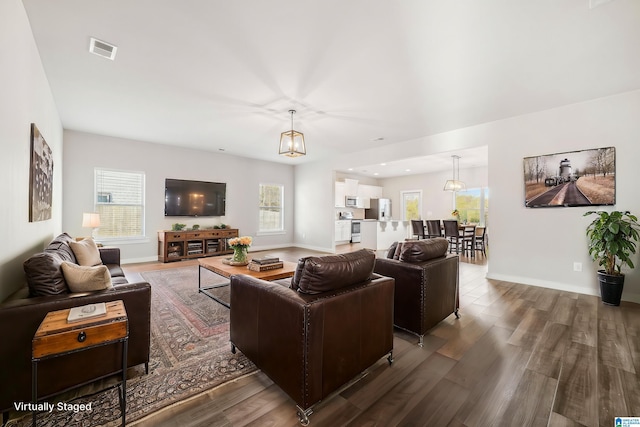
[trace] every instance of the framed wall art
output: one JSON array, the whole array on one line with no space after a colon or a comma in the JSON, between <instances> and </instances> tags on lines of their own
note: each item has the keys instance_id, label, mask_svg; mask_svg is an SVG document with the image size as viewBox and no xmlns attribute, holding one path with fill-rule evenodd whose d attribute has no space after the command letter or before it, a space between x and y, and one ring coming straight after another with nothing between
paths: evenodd
<instances>
[{"instance_id":1,"label":"framed wall art","mask_svg":"<svg viewBox=\"0 0 640 427\"><path fill-rule=\"evenodd\" d=\"M614 205L616 198L616 174L615 147L610 147L544 155L524 158L525 206L530 208Z\"/></svg>"},{"instance_id":2,"label":"framed wall art","mask_svg":"<svg viewBox=\"0 0 640 427\"><path fill-rule=\"evenodd\" d=\"M34 123L31 123L31 147L30 170L29 199L29 221L33 222L51 219L52 209L53 161L52 152L50 148Z\"/></svg>"}]
</instances>

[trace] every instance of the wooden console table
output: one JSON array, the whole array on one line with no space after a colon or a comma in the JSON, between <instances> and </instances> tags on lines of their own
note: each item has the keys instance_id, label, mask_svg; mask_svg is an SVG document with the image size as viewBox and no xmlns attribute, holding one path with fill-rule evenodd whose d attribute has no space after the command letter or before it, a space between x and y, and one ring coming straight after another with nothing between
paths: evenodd
<instances>
[{"instance_id":1,"label":"wooden console table","mask_svg":"<svg viewBox=\"0 0 640 427\"><path fill-rule=\"evenodd\" d=\"M45 317L34 335L32 342L32 403L36 406L38 402L38 361L62 356L96 347L114 344L122 342L122 377L119 396L122 419L122 425L125 426L126 402L126 381L128 336L128 320L123 301L116 301L106 302L106 315L90 318L69 323L67 319L70 309L66 309L50 312ZM32 425L36 426L37 411L33 410L32 415Z\"/></svg>"},{"instance_id":2,"label":"wooden console table","mask_svg":"<svg viewBox=\"0 0 640 427\"><path fill-rule=\"evenodd\" d=\"M227 241L229 238L238 237L238 229L209 229L207 230L171 231L158 231L158 260L164 262L179 261L185 259L190 259L234 253L229 247Z\"/></svg>"}]
</instances>

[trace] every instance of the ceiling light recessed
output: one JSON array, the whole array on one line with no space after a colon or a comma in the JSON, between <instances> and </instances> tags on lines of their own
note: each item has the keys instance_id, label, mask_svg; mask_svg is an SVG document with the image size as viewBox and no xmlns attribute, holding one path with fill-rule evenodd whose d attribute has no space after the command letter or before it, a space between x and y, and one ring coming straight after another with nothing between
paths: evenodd
<instances>
[{"instance_id":1,"label":"ceiling light recessed","mask_svg":"<svg viewBox=\"0 0 640 427\"><path fill-rule=\"evenodd\" d=\"M381 166L385 166L388 164L384 163L380 163Z\"/></svg>"},{"instance_id":2,"label":"ceiling light recessed","mask_svg":"<svg viewBox=\"0 0 640 427\"><path fill-rule=\"evenodd\" d=\"M89 51L94 54L111 60L115 59L116 52L117 50L117 46L111 44L97 39L92 37L90 39L90 44Z\"/></svg>"}]
</instances>

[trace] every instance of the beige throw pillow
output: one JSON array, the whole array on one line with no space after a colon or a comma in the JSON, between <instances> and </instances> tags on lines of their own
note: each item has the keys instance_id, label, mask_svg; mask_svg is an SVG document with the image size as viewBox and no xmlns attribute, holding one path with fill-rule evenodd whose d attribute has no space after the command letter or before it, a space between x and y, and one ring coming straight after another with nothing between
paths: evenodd
<instances>
[{"instance_id":1,"label":"beige throw pillow","mask_svg":"<svg viewBox=\"0 0 640 427\"><path fill-rule=\"evenodd\" d=\"M108 269L105 265L93 266L80 266L66 261L61 264L64 277L71 292L85 292L109 289L113 287L110 274Z\"/></svg>"},{"instance_id":2,"label":"beige throw pillow","mask_svg":"<svg viewBox=\"0 0 640 427\"><path fill-rule=\"evenodd\" d=\"M102 264L99 251L93 237L79 241L70 241L69 244L80 266L94 266Z\"/></svg>"}]
</instances>

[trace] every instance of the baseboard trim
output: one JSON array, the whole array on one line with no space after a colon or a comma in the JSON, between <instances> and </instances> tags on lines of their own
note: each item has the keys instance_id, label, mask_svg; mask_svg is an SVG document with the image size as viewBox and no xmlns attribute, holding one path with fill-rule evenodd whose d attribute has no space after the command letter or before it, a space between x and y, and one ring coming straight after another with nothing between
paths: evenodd
<instances>
[{"instance_id":1,"label":"baseboard trim","mask_svg":"<svg viewBox=\"0 0 640 427\"><path fill-rule=\"evenodd\" d=\"M497 280L515 283L546 288L595 296L600 296L599 289L585 289L584 287L580 287L559 282L547 281L533 278L518 276L514 276L499 274L492 274L488 273L486 276L487 279ZM623 292L622 299L624 301L636 303L640 303L640 294L628 293Z\"/></svg>"},{"instance_id":2,"label":"baseboard trim","mask_svg":"<svg viewBox=\"0 0 640 427\"><path fill-rule=\"evenodd\" d=\"M121 261L121 265L139 263L151 262L158 261L158 257L156 256L152 256L154 257L146 257L136 258L122 259Z\"/></svg>"}]
</instances>

